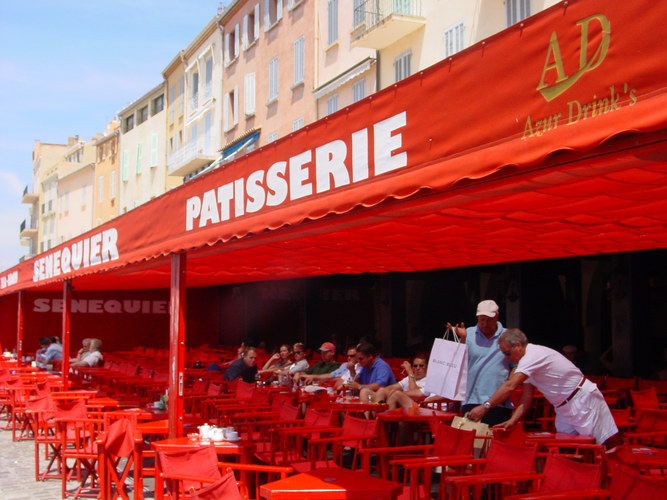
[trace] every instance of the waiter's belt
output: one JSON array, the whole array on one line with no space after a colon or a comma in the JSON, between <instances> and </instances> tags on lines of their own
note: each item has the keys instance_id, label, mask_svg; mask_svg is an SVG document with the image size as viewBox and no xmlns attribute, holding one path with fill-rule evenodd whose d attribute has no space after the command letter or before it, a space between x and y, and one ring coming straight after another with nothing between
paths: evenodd
<instances>
[{"instance_id":1,"label":"waiter's belt","mask_svg":"<svg viewBox=\"0 0 667 500\"><path fill-rule=\"evenodd\" d=\"M586 380L586 377L584 377L575 389L566 399L556 406L556 408L560 408L566 404L579 392Z\"/></svg>"}]
</instances>

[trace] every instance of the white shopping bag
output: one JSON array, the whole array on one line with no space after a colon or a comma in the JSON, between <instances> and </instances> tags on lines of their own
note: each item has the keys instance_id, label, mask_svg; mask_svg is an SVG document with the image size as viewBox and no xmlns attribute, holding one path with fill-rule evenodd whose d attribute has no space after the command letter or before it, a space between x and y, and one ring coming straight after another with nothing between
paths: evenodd
<instances>
[{"instance_id":1,"label":"white shopping bag","mask_svg":"<svg viewBox=\"0 0 667 500\"><path fill-rule=\"evenodd\" d=\"M467 347L464 343L460 343L457 334L452 331L454 340L435 338L429 361L425 387L425 391L456 401L464 401L466 393L468 359L467 352Z\"/></svg>"}]
</instances>

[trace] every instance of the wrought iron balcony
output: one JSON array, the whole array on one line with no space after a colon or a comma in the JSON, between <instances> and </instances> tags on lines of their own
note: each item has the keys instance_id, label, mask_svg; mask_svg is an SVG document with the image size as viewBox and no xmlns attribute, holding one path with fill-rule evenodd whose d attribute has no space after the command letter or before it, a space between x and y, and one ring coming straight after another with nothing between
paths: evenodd
<instances>
[{"instance_id":1,"label":"wrought iron balcony","mask_svg":"<svg viewBox=\"0 0 667 500\"><path fill-rule=\"evenodd\" d=\"M426 22L422 12L422 0L365 0L355 4L353 18L354 28L352 34L352 45L373 48L377 50L383 49L424 26Z\"/></svg>"}]
</instances>

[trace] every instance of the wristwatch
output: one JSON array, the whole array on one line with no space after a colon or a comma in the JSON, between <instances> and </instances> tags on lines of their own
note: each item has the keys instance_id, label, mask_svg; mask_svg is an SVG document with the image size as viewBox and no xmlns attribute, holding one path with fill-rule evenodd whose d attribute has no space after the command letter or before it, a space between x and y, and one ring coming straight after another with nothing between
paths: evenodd
<instances>
[{"instance_id":1,"label":"wristwatch","mask_svg":"<svg viewBox=\"0 0 667 500\"><path fill-rule=\"evenodd\" d=\"M491 409L491 405L489 401L487 401L483 403L483 407L487 410Z\"/></svg>"}]
</instances>

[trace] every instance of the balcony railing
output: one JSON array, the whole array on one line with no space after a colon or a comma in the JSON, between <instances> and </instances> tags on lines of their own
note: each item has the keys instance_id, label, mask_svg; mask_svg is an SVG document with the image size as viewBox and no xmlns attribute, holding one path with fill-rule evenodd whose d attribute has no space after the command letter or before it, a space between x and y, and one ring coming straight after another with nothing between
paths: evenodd
<instances>
[{"instance_id":1,"label":"balcony railing","mask_svg":"<svg viewBox=\"0 0 667 500\"><path fill-rule=\"evenodd\" d=\"M23 192L22 199L22 203L31 204L37 202L39 198L38 195L33 193L29 191L29 187L26 185Z\"/></svg>"},{"instance_id":2,"label":"balcony railing","mask_svg":"<svg viewBox=\"0 0 667 500\"><path fill-rule=\"evenodd\" d=\"M174 152L167 157L168 175L186 175L209 163L217 158L219 154L213 146L211 137L202 136L194 140L190 141Z\"/></svg>"},{"instance_id":3,"label":"balcony railing","mask_svg":"<svg viewBox=\"0 0 667 500\"><path fill-rule=\"evenodd\" d=\"M354 7L353 18L354 29L352 33L352 38L356 45L367 46L380 49L423 26L425 22L422 11L422 0L366 0Z\"/></svg>"}]
</instances>

